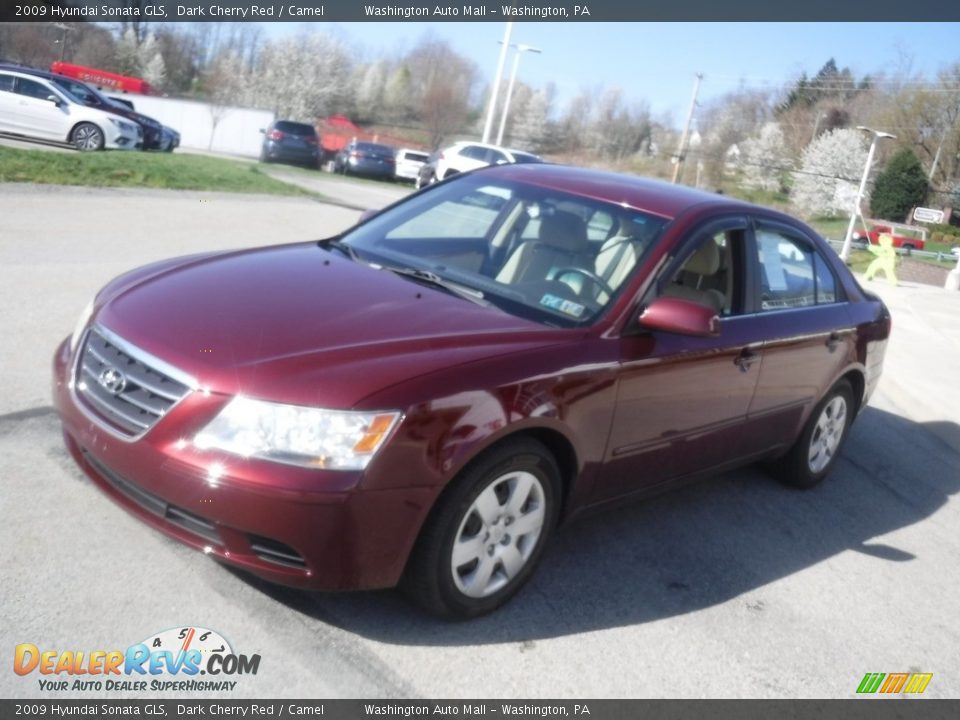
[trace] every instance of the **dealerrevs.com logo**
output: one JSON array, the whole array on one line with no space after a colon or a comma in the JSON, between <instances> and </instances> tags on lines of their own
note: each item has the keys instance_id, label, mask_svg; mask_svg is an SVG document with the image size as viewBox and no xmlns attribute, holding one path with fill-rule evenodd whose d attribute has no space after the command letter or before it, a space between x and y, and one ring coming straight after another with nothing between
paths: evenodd
<instances>
[{"instance_id":1,"label":"dealerrevs.com logo","mask_svg":"<svg viewBox=\"0 0 960 720\"><path fill-rule=\"evenodd\" d=\"M122 650L72 650L42 649L31 643L17 644L14 656L14 673L25 677L38 674L39 689L43 691L142 691L205 692L234 690L239 681L233 678L244 675L254 675L258 672L261 655L236 654L230 644L216 631L198 627L181 627L159 632Z\"/></svg>"}]
</instances>

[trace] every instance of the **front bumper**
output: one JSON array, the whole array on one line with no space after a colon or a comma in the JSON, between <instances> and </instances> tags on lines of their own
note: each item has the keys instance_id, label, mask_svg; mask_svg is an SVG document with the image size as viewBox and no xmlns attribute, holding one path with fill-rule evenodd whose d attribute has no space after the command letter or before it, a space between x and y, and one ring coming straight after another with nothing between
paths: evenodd
<instances>
[{"instance_id":1,"label":"front bumper","mask_svg":"<svg viewBox=\"0 0 960 720\"><path fill-rule=\"evenodd\" d=\"M132 150L138 149L142 144L142 134L139 129L130 131L122 130L109 123L104 132L105 137L104 146L107 149Z\"/></svg>"},{"instance_id":2,"label":"front bumper","mask_svg":"<svg viewBox=\"0 0 960 720\"><path fill-rule=\"evenodd\" d=\"M332 590L390 588L398 582L420 526L436 493L423 488L360 490L361 473L314 470L194 449L188 440L219 411L226 398L194 390L137 440L121 437L107 428L77 397L71 381L74 360L65 339L54 357L53 401L62 423L65 443L76 462L105 494L138 518L171 537L231 565L275 583L303 588Z\"/></svg>"}]
</instances>

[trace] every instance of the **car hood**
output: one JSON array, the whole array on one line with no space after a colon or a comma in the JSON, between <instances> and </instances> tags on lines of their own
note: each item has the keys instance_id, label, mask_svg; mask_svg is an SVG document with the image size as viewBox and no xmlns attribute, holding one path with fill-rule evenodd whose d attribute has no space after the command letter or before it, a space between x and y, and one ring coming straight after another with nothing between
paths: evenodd
<instances>
[{"instance_id":1,"label":"car hood","mask_svg":"<svg viewBox=\"0 0 960 720\"><path fill-rule=\"evenodd\" d=\"M196 256L152 265L111 282L98 298L97 322L140 348L192 375L200 386L212 391L300 404L352 407L372 393L424 374L489 357L549 345L570 334L507 314L493 307L485 307L346 258L310 243L223 254Z\"/></svg>"}]
</instances>

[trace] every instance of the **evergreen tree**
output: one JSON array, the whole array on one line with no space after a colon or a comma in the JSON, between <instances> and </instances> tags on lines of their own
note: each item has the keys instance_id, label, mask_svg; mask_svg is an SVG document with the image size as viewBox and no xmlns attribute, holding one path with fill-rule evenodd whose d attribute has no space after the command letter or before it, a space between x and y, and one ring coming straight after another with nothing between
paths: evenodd
<instances>
[{"instance_id":1,"label":"evergreen tree","mask_svg":"<svg viewBox=\"0 0 960 720\"><path fill-rule=\"evenodd\" d=\"M922 203L928 189L927 178L920 162L909 148L903 148L892 157L876 180L871 200L871 210L874 217L895 221L904 221L912 208Z\"/></svg>"}]
</instances>

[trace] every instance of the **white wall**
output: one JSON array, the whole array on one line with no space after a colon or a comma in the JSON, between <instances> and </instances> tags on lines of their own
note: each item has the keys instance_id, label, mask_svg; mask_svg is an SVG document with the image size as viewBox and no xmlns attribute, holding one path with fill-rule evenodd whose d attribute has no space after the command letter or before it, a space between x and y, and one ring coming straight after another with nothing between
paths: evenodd
<instances>
[{"instance_id":1,"label":"white wall","mask_svg":"<svg viewBox=\"0 0 960 720\"><path fill-rule=\"evenodd\" d=\"M136 110L178 131L181 136L181 147L214 151L237 155L255 157L259 155L263 137L259 131L274 120L274 112L242 108L230 108L222 109L211 146L210 142L213 131L213 114L211 104L196 101L132 94L109 93L133 103Z\"/></svg>"}]
</instances>

